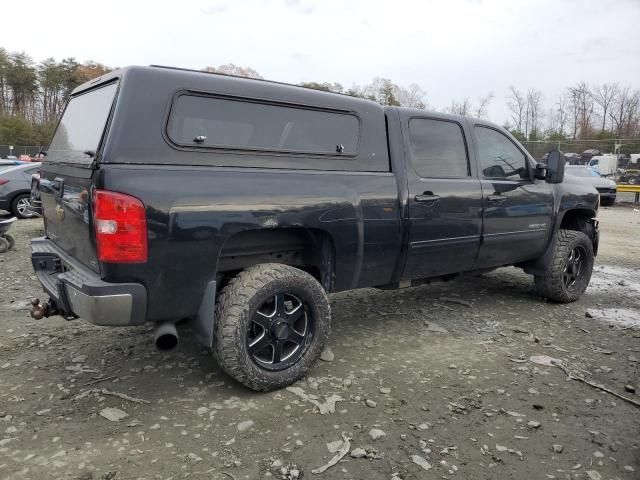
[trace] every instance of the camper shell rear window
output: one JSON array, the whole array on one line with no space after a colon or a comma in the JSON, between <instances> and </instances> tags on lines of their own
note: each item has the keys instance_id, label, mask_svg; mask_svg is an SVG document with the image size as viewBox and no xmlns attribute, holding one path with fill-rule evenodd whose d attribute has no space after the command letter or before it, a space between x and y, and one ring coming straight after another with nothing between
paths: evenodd
<instances>
[{"instance_id":1,"label":"camper shell rear window","mask_svg":"<svg viewBox=\"0 0 640 480\"><path fill-rule=\"evenodd\" d=\"M80 94L71 98L63 114L47 151L46 162L51 163L66 163L82 165L91 165L101 142L114 101L118 86L117 81Z\"/></svg>"}]
</instances>

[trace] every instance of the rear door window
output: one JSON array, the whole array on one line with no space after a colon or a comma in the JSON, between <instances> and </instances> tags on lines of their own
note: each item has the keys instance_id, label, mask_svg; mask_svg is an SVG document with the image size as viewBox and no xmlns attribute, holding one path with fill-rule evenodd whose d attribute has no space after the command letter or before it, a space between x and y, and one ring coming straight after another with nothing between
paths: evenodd
<instances>
[{"instance_id":1,"label":"rear door window","mask_svg":"<svg viewBox=\"0 0 640 480\"><path fill-rule=\"evenodd\" d=\"M293 105L289 106L193 95L181 95L174 101L167 128L168 137L176 144L183 146L209 148L221 148L345 156L354 156L358 150L360 123L355 115L345 112L317 110Z\"/></svg>"},{"instance_id":2,"label":"rear door window","mask_svg":"<svg viewBox=\"0 0 640 480\"><path fill-rule=\"evenodd\" d=\"M46 159L47 163L68 163L84 165L92 164L95 153L99 146L113 103L117 88L117 82L107 85L73 97L66 108L49 147Z\"/></svg>"},{"instance_id":3,"label":"rear door window","mask_svg":"<svg viewBox=\"0 0 640 480\"><path fill-rule=\"evenodd\" d=\"M414 118L409 121L409 132L412 164L417 174L424 178L457 178L470 176L466 144L461 126L455 122L432 119Z\"/></svg>"}]
</instances>

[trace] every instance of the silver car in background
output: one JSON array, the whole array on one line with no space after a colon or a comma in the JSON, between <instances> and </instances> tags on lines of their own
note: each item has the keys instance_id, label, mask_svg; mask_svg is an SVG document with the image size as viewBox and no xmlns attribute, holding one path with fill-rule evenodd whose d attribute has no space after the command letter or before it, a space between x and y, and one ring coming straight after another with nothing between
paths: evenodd
<instances>
[{"instance_id":1,"label":"silver car in background","mask_svg":"<svg viewBox=\"0 0 640 480\"><path fill-rule=\"evenodd\" d=\"M40 163L26 163L18 166L0 166L0 210L6 210L10 212L18 218L29 218L36 215L31 210L31 180L32 174L38 173L41 165Z\"/></svg>"},{"instance_id":2,"label":"silver car in background","mask_svg":"<svg viewBox=\"0 0 640 480\"><path fill-rule=\"evenodd\" d=\"M603 177L597 172L589 166L567 165L565 169L566 174L578 178L582 181L589 183L594 186L600 195L600 203L604 206L612 206L615 202L617 192L616 183L612 180Z\"/></svg>"}]
</instances>

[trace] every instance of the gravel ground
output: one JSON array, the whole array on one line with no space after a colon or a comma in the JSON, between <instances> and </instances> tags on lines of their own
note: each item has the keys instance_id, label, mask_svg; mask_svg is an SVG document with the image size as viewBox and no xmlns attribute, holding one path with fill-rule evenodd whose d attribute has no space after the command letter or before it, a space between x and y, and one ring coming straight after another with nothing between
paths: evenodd
<instances>
[{"instance_id":1,"label":"gravel ground","mask_svg":"<svg viewBox=\"0 0 640 480\"><path fill-rule=\"evenodd\" d=\"M41 219L15 223L16 249L0 255L0 460L0 479L219 479L294 478L390 480L432 478L492 479L640 479L640 407L568 376L548 359L555 358L576 377L599 384L636 403L640 398L640 330L640 213L629 204L601 210L601 247L592 282L584 297L572 305L549 304L534 295L531 278L512 267L474 278L397 291L360 290L330 296L334 315L331 349L303 381L289 389L266 394L253 393L237 385L219 370L209 352L191 340L184 324L179 349L171 355L154 350L149 327L122 329L93 327L81 321L66 322L58 317L37 322L28 316L28 298L42 295L29 263L28 238L41 234ZM312 472L346 451L342 460L318 475Z\"/></svg>"}]
</instances>

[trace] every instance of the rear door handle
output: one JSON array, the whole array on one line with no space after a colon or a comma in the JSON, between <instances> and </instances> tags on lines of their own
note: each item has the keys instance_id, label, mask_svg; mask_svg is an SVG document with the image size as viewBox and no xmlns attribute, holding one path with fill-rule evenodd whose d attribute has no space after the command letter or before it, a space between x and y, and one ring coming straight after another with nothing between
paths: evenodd
<instances>
[{"instance_id":1,"label":"rear door handle","mask_svg":"<svg viewBox=\"0 0 640 480\"><path fill-rule=\"evenodd\" d=\"M418 202L430 202L434 204L438 202L440 199L439 195L429 194L419 194L415 196L415 201Z\"/></svg>"},{"instance_id":2,"label":"rear door handle","mask_svg":"<svg viewBox=\"0 0 640 480\"><path fill-rule=\"evenodd\" d=\"M491 202L495 202L497 203L505 201L507 197L503 195L499 194L491 194L493 195L488 195L487 200Z\"/></svg>"}]
</instances>

